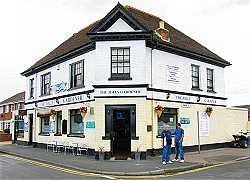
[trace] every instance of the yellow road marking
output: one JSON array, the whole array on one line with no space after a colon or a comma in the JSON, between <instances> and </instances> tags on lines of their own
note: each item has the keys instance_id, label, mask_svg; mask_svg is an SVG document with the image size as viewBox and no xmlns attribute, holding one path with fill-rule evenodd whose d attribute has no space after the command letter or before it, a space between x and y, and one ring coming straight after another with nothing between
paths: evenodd
<instances>
[{"instance_id":1,"label":"yellow road marking","mask_svg":"<svg viewBox=\"0 0 250 180\"><path fill-rule=\"evenodd\" d=\"M87 173L80 171L70 169L56 166L48 164L35 161L14 156L5 154L1 154L1 156L14 159L17 160L23 161L23 162L38 166L52 169L62 172L76 175L83 176L100 177L104 177L110 179L117 179L113 177L112 176L99 174L95 173Z\"/></svg>"},{"instance_id":2,"label":"yellow road marking","mask_svg":"<svg viewBox=\"0 0 250 180\"><path fill-rule=\"evenodd\" d=\"M225 165L237 163L239 162L246 161L250 160L250 157L242 160L235 161L237 160L235 160L223 163L213 165L205 167L197 168L198 169L189 170L181 172L173 173L167 173L164 175L160 175L144 176L112 176L116 178L132 179L130 178L137 179L150 179L155 178L170 177L180 175L192 173L194 173L202 171L216 167L224 166Z\"/></svg>"},{"instance_id":3,"label":"yellow road marking","mask_svg":"<svg viewBox=\"0 0 250 180\"><path fill-rule=\"evenodd\" d=\"M161 175L145 175L139 176L141 175L127 176L118 176L114 175L114 176L100 174L94 173L89 173L71 169L48 164L23 158L11 155L5 154L0 154L1 156L10 158L18 160L34 165L42 167L44 167L56 170L62 172L76 175L83 176L102 177L110 179L132 179L130 178L137 179L147 179L169 177L186 174L199 172L202 171L216 167L225 166L223 165L233 164L239 162L246 161L250 159L250 157L245 159L236 161L236 160L231 161L223 163L213 165L209 166L181 172L173 173L168 173Z\"/></svg>"}]
</instances>

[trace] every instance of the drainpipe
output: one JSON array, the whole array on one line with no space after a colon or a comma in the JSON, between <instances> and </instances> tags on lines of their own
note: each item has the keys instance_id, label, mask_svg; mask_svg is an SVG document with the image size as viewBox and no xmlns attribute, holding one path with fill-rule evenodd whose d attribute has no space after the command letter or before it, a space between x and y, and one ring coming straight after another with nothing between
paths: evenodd
<instances>
[{"instance_id":1,"label":"drainpipe","mask_svg":"<svg viewBox=\"0 0 250 180\"><path fill-rule=\"evenodd\" d=\"M153 129L154 125L154 110L153 112L154 107L152 106L154 106L153 101L153 91L151 91L151 99L152 97L151 104L151 119L152 123L151 121L152 125L152 137L151 141L152 149L151 156L155 156L154 147L154 127ZM153 51L154 48L151 48L150 61L150 81L151 79L150 85L152 89L153 86L153 53L152 55Z\"/></svg>"},{"instance_id":2,"label":"drainpipe","mask_svg":"<svg viewBox=\"0 0 250 180\"><path fill-rule=\"evenodd\" d=\"M34 131L32 132L32 136L33 140L31 141L34 141L36 145L37 141L36 143L36 130L37 126L36 128L37 118L37 108L35 103L34 113L33 124L32 131L34 126ZM36 86L35 90L36 88L35 95L35 102L37 99L38 91L37 93L38 89L37 86L38 85L37 74L36 72L35 80L36 79L35 83L36 81Z\"/></svg>"}]
</instances>

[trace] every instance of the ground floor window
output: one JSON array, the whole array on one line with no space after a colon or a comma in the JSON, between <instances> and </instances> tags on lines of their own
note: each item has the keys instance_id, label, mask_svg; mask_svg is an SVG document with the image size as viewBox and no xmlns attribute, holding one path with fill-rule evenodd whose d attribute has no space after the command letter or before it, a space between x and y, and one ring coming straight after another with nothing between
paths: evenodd
<instances>
[{"instance_id":1,"label":"ground floor window","mask_svg":"<svg viewBox=\"0 0 250 180\"><path fill-rule=\"evenodd\" d=\"M49 116L43 116L45 117L40 117L41 123L41 133L44 134L49 134L50 130L50 126L49 123L50 119Z\"/></svg>"},{"instance_id":2,"label":"ground floor window","mask_svg":"<svg viewBox=\"0 0 250 180\"><path fill-rule=\"evenodd\" d=\"M160 117L159 119L158 117L158 135L162 135L160 134L162 133L164 124L166 124L170 126L171 127L171 131L173 134L176 128L177 118L177 109L173 108L164 108L164 109Z\"/></svg>"},{"instance_id":3,"label":"ground floor window","mask_svg":"<svg viewBox=\"0 0 250 180\"><path fill-rule=\"evenodd\" d=\"M62 111L58 111L56 117L56 134L61 134L62 120Z\"/></svg>"},{"instance_id":4,"label":"ground floor window","mask_svg":"<svg viewBox=\"0 0 250 180\"><path fill-rule=\"evenodd\" d=\"M6 122L5 125L5 129L10 129L10 122Z\"/></svg>"},{"instance_id":5,"label":"ground floor window","mask_svg":"<svg viewBox=\"0 0 250 180\"><path fill-rule=\"evenodd\" d=\"M79 109L75 110L70 110L70 134L83 134L84 132L84 125L82 117Z\"/></svg>"},{"instance_id":6,"label":"ground floor window","mask_svg":"<svg viewBox=\"0 0 250 180\"><path fill-rule=\"evenodd\" d=\"M16 122L17 128L16 126L17 133L17 137L20 138L24 138L24 120L20 120Z\"/></svg>"}]
</instances>

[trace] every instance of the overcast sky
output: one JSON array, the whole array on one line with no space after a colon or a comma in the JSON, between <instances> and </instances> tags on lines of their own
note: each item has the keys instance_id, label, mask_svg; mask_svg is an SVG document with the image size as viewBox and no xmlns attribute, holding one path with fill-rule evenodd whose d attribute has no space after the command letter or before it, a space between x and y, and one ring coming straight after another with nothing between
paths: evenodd
<instances>
[{"instance_id":1,"label":"overcast sky","mask_svg":"<svg viewBox=\"0 0 250 180\"><path fill-rule=\"evenodd\" d=\"M0 60L1 64L0 77L1 82L0 89L0 101L20 91L25 90L25 78L19 74L48 53L73 34L94 21L103 17L119 2L115 0L13 0L0 0L0 15L1 19L0 34ZM226 68L226 84L227 94L229 98L228 105L250 104L250 75L249 71L250 59L249 55L250 47L250 0L180 0L119 0L124 5L130 5L160 17L170 24L196 40L214 52L232 63L232 66Z\"/></svg>"}]
</instances>

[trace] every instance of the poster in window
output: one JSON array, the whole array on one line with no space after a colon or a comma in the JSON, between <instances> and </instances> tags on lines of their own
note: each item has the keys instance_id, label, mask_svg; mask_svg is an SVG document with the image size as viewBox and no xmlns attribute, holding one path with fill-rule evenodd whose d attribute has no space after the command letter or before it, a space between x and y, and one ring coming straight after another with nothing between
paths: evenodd
<instances>
[{"instance_id":1,"label":"poster in window","mask_svg":"<svg viewBox=\"0 0 250 180\"><path fill-rule=\"evenodd\" d=\"M50 129L50 133L55 133L55 121L50 121L50 126L49 124Z\"/></svg>"}]
</instances>

